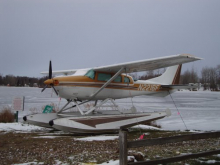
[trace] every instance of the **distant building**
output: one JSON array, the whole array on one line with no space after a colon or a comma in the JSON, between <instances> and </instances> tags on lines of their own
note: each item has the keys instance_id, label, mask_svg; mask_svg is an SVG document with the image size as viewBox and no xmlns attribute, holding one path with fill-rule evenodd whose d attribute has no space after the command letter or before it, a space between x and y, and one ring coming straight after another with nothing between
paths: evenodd
<instances>
[{"instance_id":1,"label":"distant building","mask_svg":"<svg viewBox=\"0 0 220 165\"><path fill-rule=\"evenodd\" d=\"M38 87L38 85L39 84L35 83L34 82L33 87Z\"/></svg>"},{"instance_id":2,"label":"distant building","mask_svg":"<svg viewBox=\"0 0 220 165\"><path fill-rule=\"evenodd\" d=\"M190 84L188 85L193 87L188 90L192 91L198 91L201 87L201 83L188 83Z\"/></svg>"}]
</instances>

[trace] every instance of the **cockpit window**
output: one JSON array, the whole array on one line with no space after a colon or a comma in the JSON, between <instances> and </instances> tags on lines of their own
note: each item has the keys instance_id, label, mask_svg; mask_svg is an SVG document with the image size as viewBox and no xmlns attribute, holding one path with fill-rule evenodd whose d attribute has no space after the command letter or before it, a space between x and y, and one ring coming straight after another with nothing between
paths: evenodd
<instances>
[{"instance_id":1,"label":"cockpit window","mask_svg":"<svg viewBox=\"0 0 220 165\"><path fill-rule=\"evenodd\" d=\"M124 77L124 81L125 83L129 83L130 81L131 80L127 77Z\"/></svg>"},{"instance_id":2,"label":"cockpit window","mask_svg":"<svg viewBox=\"0 0 220 165\"><path fill-rule=\"evenodd\" d=\"M111 74L102 73L98 73L98 81L107 81L111 78Z\"/></svg>"},{"instance_id":3,"label":"cockpit window","mask_svg":"<svg viewBox=\"0 0 220 165\"><path fill-rule=\"evenodd\" d=\"M95 71L91 69L92 70L90 70L84 75L92 79L96 78L95 77Z\"/></svg>"},{"instance_id":4,"label":"cockpit window","mask_svg":"<svg viewBox=\"0 0 220 165\"><path fill-rule=\"evenodd\" d=\"M120 75L116 77L114 81L115 82L122 82L122 77Z\"/></svg>"}]
</instances>

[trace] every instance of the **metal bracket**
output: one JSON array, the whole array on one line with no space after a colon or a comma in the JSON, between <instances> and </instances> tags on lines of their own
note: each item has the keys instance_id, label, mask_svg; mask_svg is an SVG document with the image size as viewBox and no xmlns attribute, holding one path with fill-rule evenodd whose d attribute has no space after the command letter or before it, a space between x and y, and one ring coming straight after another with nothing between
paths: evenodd
<instances>
[{"instance_id":1,"label":"metal bracket","mask_svg":"<svg viewBox=\"0 0 220 165\"><path fill-rule=\"evenodd\" d=\"M75 104L77 108L81 114L81 115L85 115L85 113L80 109L79 105L76 100L73 100L73 101Z\"/></svg>"}]
</instances>

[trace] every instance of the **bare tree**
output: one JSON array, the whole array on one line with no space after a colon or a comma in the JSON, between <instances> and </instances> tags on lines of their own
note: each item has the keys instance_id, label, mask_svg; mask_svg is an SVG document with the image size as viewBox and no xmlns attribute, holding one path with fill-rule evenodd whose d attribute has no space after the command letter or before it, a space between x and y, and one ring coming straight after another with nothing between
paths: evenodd
<instances>
[{"instance_id":1,"label":"bare tree","mask_svg":"<svg viewBox=\"0 0 220 165\"><path fill-rule=\"evenodd\" d=\"M210 67L206 67L202 69L201 74L202 78L201 76L201 83L203 83L204 89L205 90L214 90L214 91L218 90L219 77L218 66L216 68Z\"/></svg>"},{"instance_id":2,"label":"bare tree","mask_svg":"<svg viewBox=\"0 0 220 165\"><path fill-rule=\"evenodd\" d=\"M136 72L132 73L129 73L130 77L131 75L134 80L138 80L138 73Z\"/></svg>"},{"instance_id":3,"label":"bare tree","mask_svg":"<svg viewBox=\"0 0 220 165\"><path fill-rule=\"evenodd\" d=\"M16 76L15 78L13 75L6 75L3 80L4 81L4 85L6 85L15 86L17 82Z\"/></svg>"},{"instance_id":4,"label":"bare tree","mask_svg":"<svg viewBox=\"0 0 220 165\"><path fill-rule=\"evenodd\" d=\"M217 85L219 89L220 87L220 65L217 65L216 69L217 75Z\"/></svg>"},{"instance_id":5,"label":"bare tree","mask_svg":"<svg viewBox=\"0 0 220 165\"><path fill-rule=\"evenodd\" d=\"M3 76L0 72L0 85L3 85Z\"/></svg>"},{"instance_id":6,"label":"bare tree","mask_svg":"<svg viewBox=\"0 0 220 165\"><path fill-rule=\"evenodd\" d=\"M209 74L210 72L209 77L210 85L210 89L216 91L217 89L217 73L215 68L210 68Z\"/></svg>"},{"instance_id":7,"label":"bare tree","mask_svg":"<svg viewBox=\"0 0 220 165\"><path fill-rule=\"evenodd\" d=\"M199 82L199 78L197 73L193 67L191 70L187 70L181 75L180 82L182 84L197 83Z\"/></svg>"},{"instance_id":8,"label":"bare tree","mask_svg":"<svg viewBox=\"0 0 220 165\"><path fill-rule=\"evenodd\" d=\"M204 90L208 90L207 89L209 90L210 89L209 76L209 68L207 67L203 68L202 67L201 76L202 76L201 79L201 83L203 84Z\"/></svg>"}]
</instances>

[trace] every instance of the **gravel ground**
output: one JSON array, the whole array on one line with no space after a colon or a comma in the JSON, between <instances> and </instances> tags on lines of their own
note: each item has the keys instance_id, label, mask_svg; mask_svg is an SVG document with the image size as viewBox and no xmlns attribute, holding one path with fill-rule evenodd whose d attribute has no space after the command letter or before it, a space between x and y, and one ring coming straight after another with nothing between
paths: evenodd
<instances>
[{"instance_id":1,"label":"gravel ground","mask_svg":"<svg viewBox=\"0 0 220 165\"><path fill-rule=\"evenodd\" d=\"M44 162L44 164L64 164L62 163L71 164L92 163L100 163L107 162L110 160L118 160L119 156L118 139L114 140L98 141L80 141L76 140L76 138L89 136L78 136L71 134L42 132L25 133L7 132L0 132L0 164L4 165L13 164L23 163L28 162ZM156 159L175 156L188 153L192 153L205 151L219 149L220 147L220 137L215 139L211 139L191 141L184 142L178 143L174 143L158 146L154 146L137 148L128 150L128 155L135 155L136 158L137 159L151 160ZM147 130L140 132L140 130L134 130L128 134L128 141L137 140L142 133L148 133L143 139L147 139L161 137L167 137L175 135L185 134L189 134L190 132L169 131ZM220 164L220 155L216 155L211 157L201 158L180 162L173 164ZM139 154L143 155L143 158L136 157ZM56 138L51 138L51 136L56 136ZM109 136L113 136L111 133ZM49 136L46 139L45 136Z\"/></svg>"}]
</instances>

